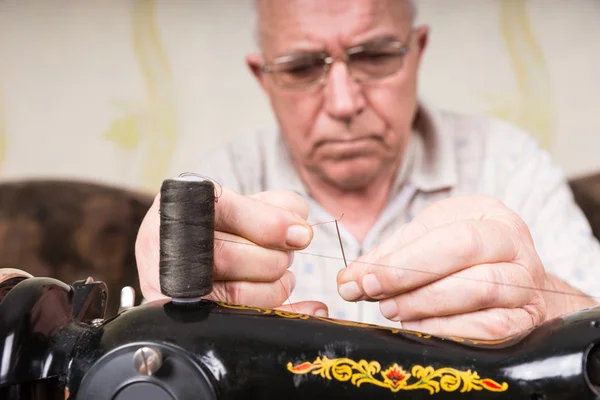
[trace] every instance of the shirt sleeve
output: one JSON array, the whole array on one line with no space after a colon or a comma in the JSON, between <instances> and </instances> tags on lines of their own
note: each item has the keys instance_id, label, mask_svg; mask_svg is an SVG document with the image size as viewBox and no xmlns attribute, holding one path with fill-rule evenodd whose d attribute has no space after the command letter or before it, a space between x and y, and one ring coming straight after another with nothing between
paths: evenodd
<instances>
[{"instance_id":1,"label":"shirt sleeve","mask_svg":"<svg viewBox=\"0 0 600 400\"><path fill-rule=\"evenodd\" d=\"M495 169L503 176L498 179L501 198L507 206L516 211L527 224L533 237L536 248L546 270L587 295L600 298L600 292L597 288L597 282L600 282L600 244L593 234L590 224L582 211L576 203L566 178L560 168L553 164L548 153L539 147L533 139L516 128L507 124L499 123L495 143L490 146L496 153L503 148L502 155L496 157L499 161Z\"/></svg>"}]
</instances>

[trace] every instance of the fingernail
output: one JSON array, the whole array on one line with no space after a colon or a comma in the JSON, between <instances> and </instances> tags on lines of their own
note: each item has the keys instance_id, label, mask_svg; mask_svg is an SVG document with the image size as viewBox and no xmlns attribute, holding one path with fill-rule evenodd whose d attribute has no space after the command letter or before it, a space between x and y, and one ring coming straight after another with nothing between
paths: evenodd
<instances>
[{"instance_id":1,"label":"fingernail","mask_svg":"<svg viewBox=\"0 0 600 400\"><path fill-rule=\"evenodd\" d=\"M397 304L396 303L393 299L387 299L382 301L381 301L379 305L380 307L380 311L384 317L393 321L399 321Z\"/></svg>"},{"instance_id":2,"label":"fingernail","mask_svg":"<svg viewBox=\"0 0 600 400\"><path fill-rule=\"evenodd\" d=\"M319 309L315 311L314 315L320 317L328 317L328 313L327 310L321 309Z\"/></svg>"},{"instance_id":3,"label":"fingernail","mask_svg":"<svg viewBox=\"0 0 600 400\"><path fill-rule=\"evenodd\" d=\"M378 296L382 294L382 289L380 284L377 278L374 274L368 274L363 277L362 285L364 291L368 296L373 297Z\"/></svg>"},{"instance_id":4,"label":"fingernail","mask_svg":"<svg viewBox=\"0 0 600 400\"><path fill-rule=\"evenodd\" d=\"M356 282L351 281L341 285L339 288L339 293L345 300L350 301L355 300L361 297L363 293Z\"/></svg>"},{"instance_id":5,"label":"fingernail","mask_svg":"<svg viewBox=\"0 0 600 400\"><path fill-rule=\"evenodd\" d=\"M294 225L289 227L287 233L286 242L289 246L296 247L304 247L308 245L311 238L310 232L308 228L300 225Z\"/></svg>"}]
</instances>

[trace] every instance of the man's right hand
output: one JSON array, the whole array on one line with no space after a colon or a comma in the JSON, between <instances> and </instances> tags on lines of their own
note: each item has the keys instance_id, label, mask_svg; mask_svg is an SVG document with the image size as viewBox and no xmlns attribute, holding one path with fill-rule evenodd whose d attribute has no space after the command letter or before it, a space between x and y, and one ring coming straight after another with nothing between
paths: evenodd
<instances>
[{"instance_id":1,"label":"man's right hand","mask_svg":"<svg viewBox=\"0 0 600 400\"><path fill-rule=\"evenodd\" d=\"M288 269L293 259L293 251L306 248L312 239L313 231L307 222L308 208L304 199L292 192L276 191L263 192L252 196L245 196L224 188L215 205L214 289L208 299L250 306L272 308L314 315L327 316L326 304L311 301L298 303L291 306L284 304L295 285L295 276ZM159 277L159 235L160 221L159 212L160 196L158 194L141 225L136 242L136 258L142 293L148 302L166 297L160 292Z\"/></svg>"}]
</instances>

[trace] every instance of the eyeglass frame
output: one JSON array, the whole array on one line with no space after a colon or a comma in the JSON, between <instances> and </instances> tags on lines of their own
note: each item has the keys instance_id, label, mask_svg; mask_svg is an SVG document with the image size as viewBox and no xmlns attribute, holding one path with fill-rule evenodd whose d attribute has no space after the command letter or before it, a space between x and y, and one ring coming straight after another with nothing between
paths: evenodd
<instances>
[{"instance_id":1,"label":"eyeglass frame","mask_svg":"<svg viewBox=\"0 0 600 400\"><path fill-rule=\"evenodd\" d=\"M377 43L368 43L350 47L346 49L343 55L335 57L326 52L319 52L309 53L311 56L322 57L323 63L323 72L319 79L307 84L298 86L290 85L283 85L279 83L274 79L275 85L288 89L301 90L324 84L328 78L332 65L337 61L345 62L349 71L348 63L352 55L359 53L367 48ZM274 58L271 62L266 64L261 67L261 71L268 74L276 72L273 67L298 57L298 55L286 55ZM395 41L384 41L385 45L398 48L398 56L403 58L409 52L409 45L401 41L393 40ZM370 78L357 79L356 77L352 76L355 81L359 82L376 80L385 78L390 76L401 70L403 65L397 69L390 73L381 76L377 76Z\"/></svg>"}]
</instances>

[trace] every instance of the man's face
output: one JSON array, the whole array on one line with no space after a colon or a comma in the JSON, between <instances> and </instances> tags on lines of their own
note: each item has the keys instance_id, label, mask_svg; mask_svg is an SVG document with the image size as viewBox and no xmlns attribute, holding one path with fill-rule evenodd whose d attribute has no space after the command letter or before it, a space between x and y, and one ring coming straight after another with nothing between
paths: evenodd
<instances>
[{"instance_id":1,"label":"man's face","mask_svg":"<svg viewBox=\"0 0 600 400\"><path fill-rule=\"evenodd\" d=\"M427 33L426 27L412 31L409 9L403 0L263 0L258 3L263 56L248 56L248 62L269 97L275 114L296 165L304 175L309 174L342 190L360 190L380 176L395 170L400 163L411 132L412 122L416 108L417 75L421 54L425 46ZM408 52L402 57L397 71L380 79L357 82L344 62L336 62L331 66L324 83L298 89L282 86L277 83L276 75L260 71L263 65L290 55L309 55L324 52L333 57L340 57L349 49L357 46L399 42L408 46ZM375 69L376 60L369 60Z\"/></svg>"}]
</instances>

